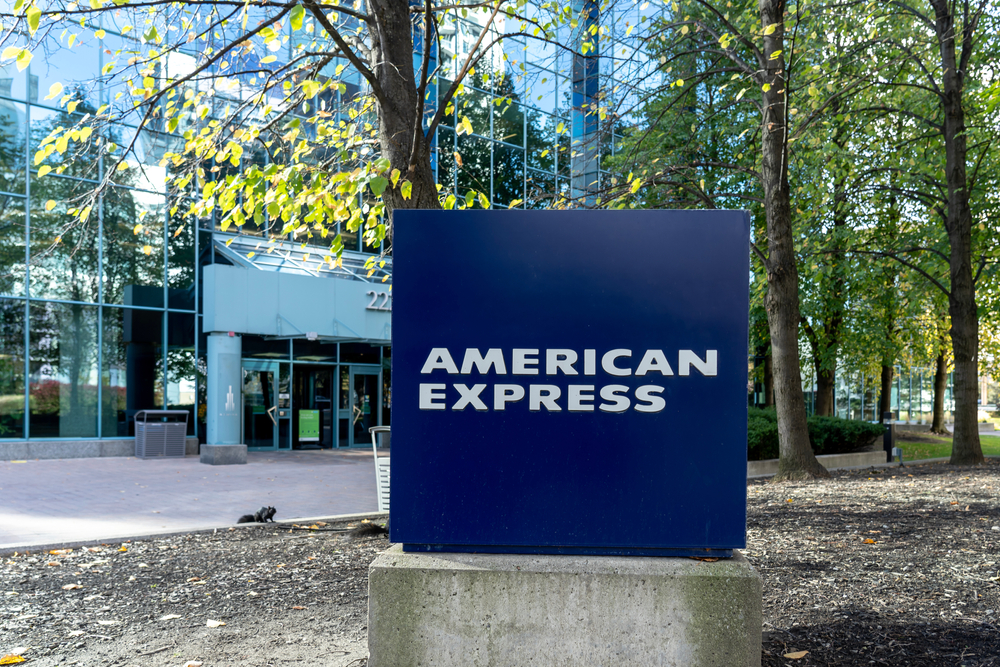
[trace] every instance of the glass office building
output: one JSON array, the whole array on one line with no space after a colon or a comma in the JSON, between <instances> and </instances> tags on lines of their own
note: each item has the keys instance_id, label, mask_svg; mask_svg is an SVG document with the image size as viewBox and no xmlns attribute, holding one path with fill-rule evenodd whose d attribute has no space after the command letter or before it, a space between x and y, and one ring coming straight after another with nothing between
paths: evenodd
<instances>
[{"instance_id":1,"label":"glass office building","mask_svg":"<svg viewBox=\"0 0 1000 667\"><path fill-rule=\"evenodd\" d=\"M49 456L60 456L59 443L120 441L125 447L134 433L134 413L144 409L180 409L189 411L188 435L206 442L208 334L240 336L241 387L234 400L241 415L241 438L250 448L339 447L367 444L367 427L391 422L390 278L391 260L372 276L363 265L379 248L368 247L360 234L341 229L345 248L342 268L315 261L329 249L329 242L247 225L235 236L211 218L194 220L172 214L161 157L180 140L154 126L138 129L138 116L127 117L108 131L120 146L134 141L139 164L122 174L96 202L86 224L75 222L66 212L103 177L109 161L103 154L35 157L49 133L106 104L117 105L125 84L99 80L98 74L131 43L108 24L99 33L82 29L72 48L48 44L22 73L12 64L0 67L0 458L19 458L9 446L45 442ZM487 54L458 106L473 121L473 134L456 134L456 114L446 118L437 135L433 162L440 184L462 197L470 188L487 193L494 207L547 207L563 195L586 203L586 192L600 185L599 156L614 151L614 136L597 140L597 123L585 118L587 105L600 98L611 108L632 94L609 77L603 89L596 82L601 70L614 71L614 53L625 54L624 45L608 40L605 55L574 58L571 50L519 38L506 40ZM308 314L330 304L275 305L263 323L251 302L248 314L228 312L228 293L205 294L225 271L243 271L249 289L277 290L288 276L323 286L306 292L338 294L351 285L325 322L308 323ZM468 52L480 28L475 18L452 17L441 25L436 95L447 89L461 55ZM346 85L328 101L336 110L364 90L361 78L347 70L339 78ZM45 95L57 81L77 103L74 115ZM197 52L179 52L167 65L184 68ZM298 43L291 33L279 56L290 59ZM213 104L226 104L225 91L219 90ZM267 162L266 153L243 157ZM587 21L598 21L595 5Z\"/></svg>"}]
</instances>

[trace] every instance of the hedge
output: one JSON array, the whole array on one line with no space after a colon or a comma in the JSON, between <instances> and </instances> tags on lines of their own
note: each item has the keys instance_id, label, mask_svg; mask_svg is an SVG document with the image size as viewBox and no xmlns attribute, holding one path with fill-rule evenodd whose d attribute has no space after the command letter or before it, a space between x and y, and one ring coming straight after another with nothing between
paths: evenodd
<instances>
[{"instance_id":1,"label":"hedge","mask_svg":"<svg viewBox=\"0 0 1000 667\"><path fill-rule=\"evenodd\" d=\"M824 416L813 416L808 418L808 424L810 443L816 455L854 452L870 445L885 432L884 426L867 422ZM779 458L778 432L775 410L771 409L748 408L748 460L759 460Z\"/></svg>"}]
</instances>

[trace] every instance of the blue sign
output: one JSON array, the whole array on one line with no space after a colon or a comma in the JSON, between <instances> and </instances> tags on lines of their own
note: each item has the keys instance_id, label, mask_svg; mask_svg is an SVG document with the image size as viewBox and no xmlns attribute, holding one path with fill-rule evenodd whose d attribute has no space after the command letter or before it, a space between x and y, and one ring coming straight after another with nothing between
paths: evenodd
<instances>
[{"instance_id":1,"label":"blue sign","mask_svg":"<svg viewBox=\"0 0 1000 667\"><path fill-rule=\"evenodd\" d=\"M391 538L408 551L646 555L724 555L745 546L749 233L749 214L737 211L399 211L394 212L392 481Z\"/></svg>"}]
</instances>

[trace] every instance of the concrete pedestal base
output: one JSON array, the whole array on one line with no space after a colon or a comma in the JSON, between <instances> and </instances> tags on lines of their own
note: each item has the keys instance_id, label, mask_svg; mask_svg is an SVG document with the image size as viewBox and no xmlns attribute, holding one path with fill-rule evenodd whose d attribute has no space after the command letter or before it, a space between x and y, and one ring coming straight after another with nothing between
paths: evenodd
<instances>
[{"instance_id":1,"label":"concrete pedestal base","mask_svg":"<svg viewBox=\"0 0 1000 667\"><path fill-rule=\"evenodd\" d=\"M435 666L490 667L536 665L540 667L628 665L692 667L758 667L761 663L761 578L741 554L714 563L682 558L603 557L404 553L398 544L378 557L371 565L369 584L369 667Z\"/></svg>"},{"instance_id":2,"label":"concrete pedestal base","mask_svg":"<svg viewBox=\"0 0 1000 667\"><path fill-rule=\"evenodd\" d=\"M243 444L212 445L206 444L201 446L200 458L200 462L204 464L217 465L247 464L247 446Z\"/></svg>"}]
</instances>

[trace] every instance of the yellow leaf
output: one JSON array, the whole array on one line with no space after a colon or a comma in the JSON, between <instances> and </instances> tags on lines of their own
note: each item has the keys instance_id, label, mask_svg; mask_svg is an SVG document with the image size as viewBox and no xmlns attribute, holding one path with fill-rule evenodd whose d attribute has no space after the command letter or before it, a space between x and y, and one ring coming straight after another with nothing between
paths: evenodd
<instances>
[{"instance_id":1,"label":"yellow leaf","mask_svg":"<svg viewBox=\"0 0 1000 667\"><path fill-rule=\"evenodd\" d=\"M25 662L25 658L17 655L9 654L0 658L0 665L9 665L14 664L21 663Z\"/></svg>"},{"instance_id":2,"label":"yellow leaf","mask_svg":"<svg viewBox=\"0 0 1000 667\"><path fill-rule=\"evenodd\" d=\"M10 46L5 48L0 56L4 60L8 60L17 58L21 52L21 48L14 46Z\"/></svg>"},{"instance_id":3,"label":"yellow leaf","mask_svg":"<svg viewBox=\"0 0 1000 667\"><path fill-rule=\"evenodd\" d=\"M144 245L142 249L142 252L147 255L151 255L152 247L149 245Z\"/></svg>"},{"instance_id":4,"label":"yellow leaf","mask_svg":"<svg viewBox=\"0 0 1000 667\"><path fill-rule=\"evenodd\" d=\"M104 38L106 34L105 30L101 29L100 29L95 32L95 36L99 39L103 39Z\"/></svg>"},{"instance_id":5,"label":"yellow leaf","mask_svg":"<svg viewBox=\"0 0 1000 667\"><path fill-rule=\"evenodd\" d=\"M32 53L26 49L21 49L18 55L17 54L16 64L18 71L22 71L26 69L30 63L33 57Z\"/></svg>"},{"instance_id":6,"label":"yellow leaf","mask_svg":"<svg viewBox=\"0 0 1000 667\"><path fill-rule=\"evenodd\" d=\"M123 160L119 163L117 167L117 171L123 171L127 170L129 167L128 162Z\"/></svg>"},{"instance_id":7,"label":"yellow leaf","mask_svg":"<svg viewBox=\"0 0 1000 667\"><path fill-rule=\"evenodd\" d=\"M689 31L689 27L686 25L681 27L681 34L684 35L686 35Z\"/></svg>"},{"instance_id":8,"label":"yellow leaf","mask_svg":"<svg viewBox=\"0 0 1000 667\"><path fill-rule=\"evenodd\" d=\"M782 655L784 658L791 659L801 659L810 652L804 650L802 651L794 652Z\"/></svg>"},{"instance_id":9,"label":"yellow leaf","mask_svg":"<svg viewBox=\"0 0 1000 667\"><path fill-rule=\"evenodd\" d=\"M51 172L52 168L48 165L44 165L39 168L37 173L38 177L42 177Z\"/></svg>"},{"instance_id":10,"label":"yellow leaf","mask_svg":"<svg viewBox=\"0 0 1000 667\"><path fill-rule=\"evenodd\" d=\"M273 55L269 55L261 59L261 64L268 64L277 61L277 56Z\"/></svg>"},{"instance_id":11,"label":"yellow leaf","mask_svg":"<svg viewBox=\"0 0 1000 667\"><path fill-rule=\"evenodd\" d=\"M874 539L868 538L864 540L863 543L868 544L875 544L876 542Z\"/></svg>"},{"instance_id":12,"label":"yellow leaf","mask_svg":"<svg viewBox=\"0 0 1000 667\"><path fill-rule=\"evenodd\" d=\"M135 235L139 234L142 230L143 229L143 225L142 224L138 224L134 226L133 230L133 234Z\"/></svg>"},{"instance_id":13,"label":"yellow leaf","mask_svg":"<svg viewBox=\"0 0 1000 667\"><path fill-rule=\"evenodd\" d=\"M49 89L49 94L43 99L50 100L54 99L62 93L64 87L60 82L56 82L51 85Z\"/></svg>"},{"instance_id":14,"label":"yellow leaf","mask_svg":"<svg viewBox=\"0 0 1000 667\"><path fill-rule=\"evenodd\" d=\"M770 25L766 27L763 34L766 35L770 35L774 33L777 28L779 24L775 23Z\"/></svg>"},{"instance_id":15,"label":"yellow leaf","mask_svg":"<svg viewBox=\"0 0 1000 667\"><path fill-rule=\"evenodd\" d=\"M463 163L462 158L459 152L455 151L453 155L455 162L458 167L463 167Z\"/></svg>"},{"instance_id":16,"label":"yellow leaf","mask_svg":"<svg viewBox=\"0 0 1000 667\"><path fill-rule=\"evenodd\" d=\"M45 205L45 207L46 211L50 211L54 209L57 204L58 203L54 200L48 200Z\"/></svg>"}]
</instances>

